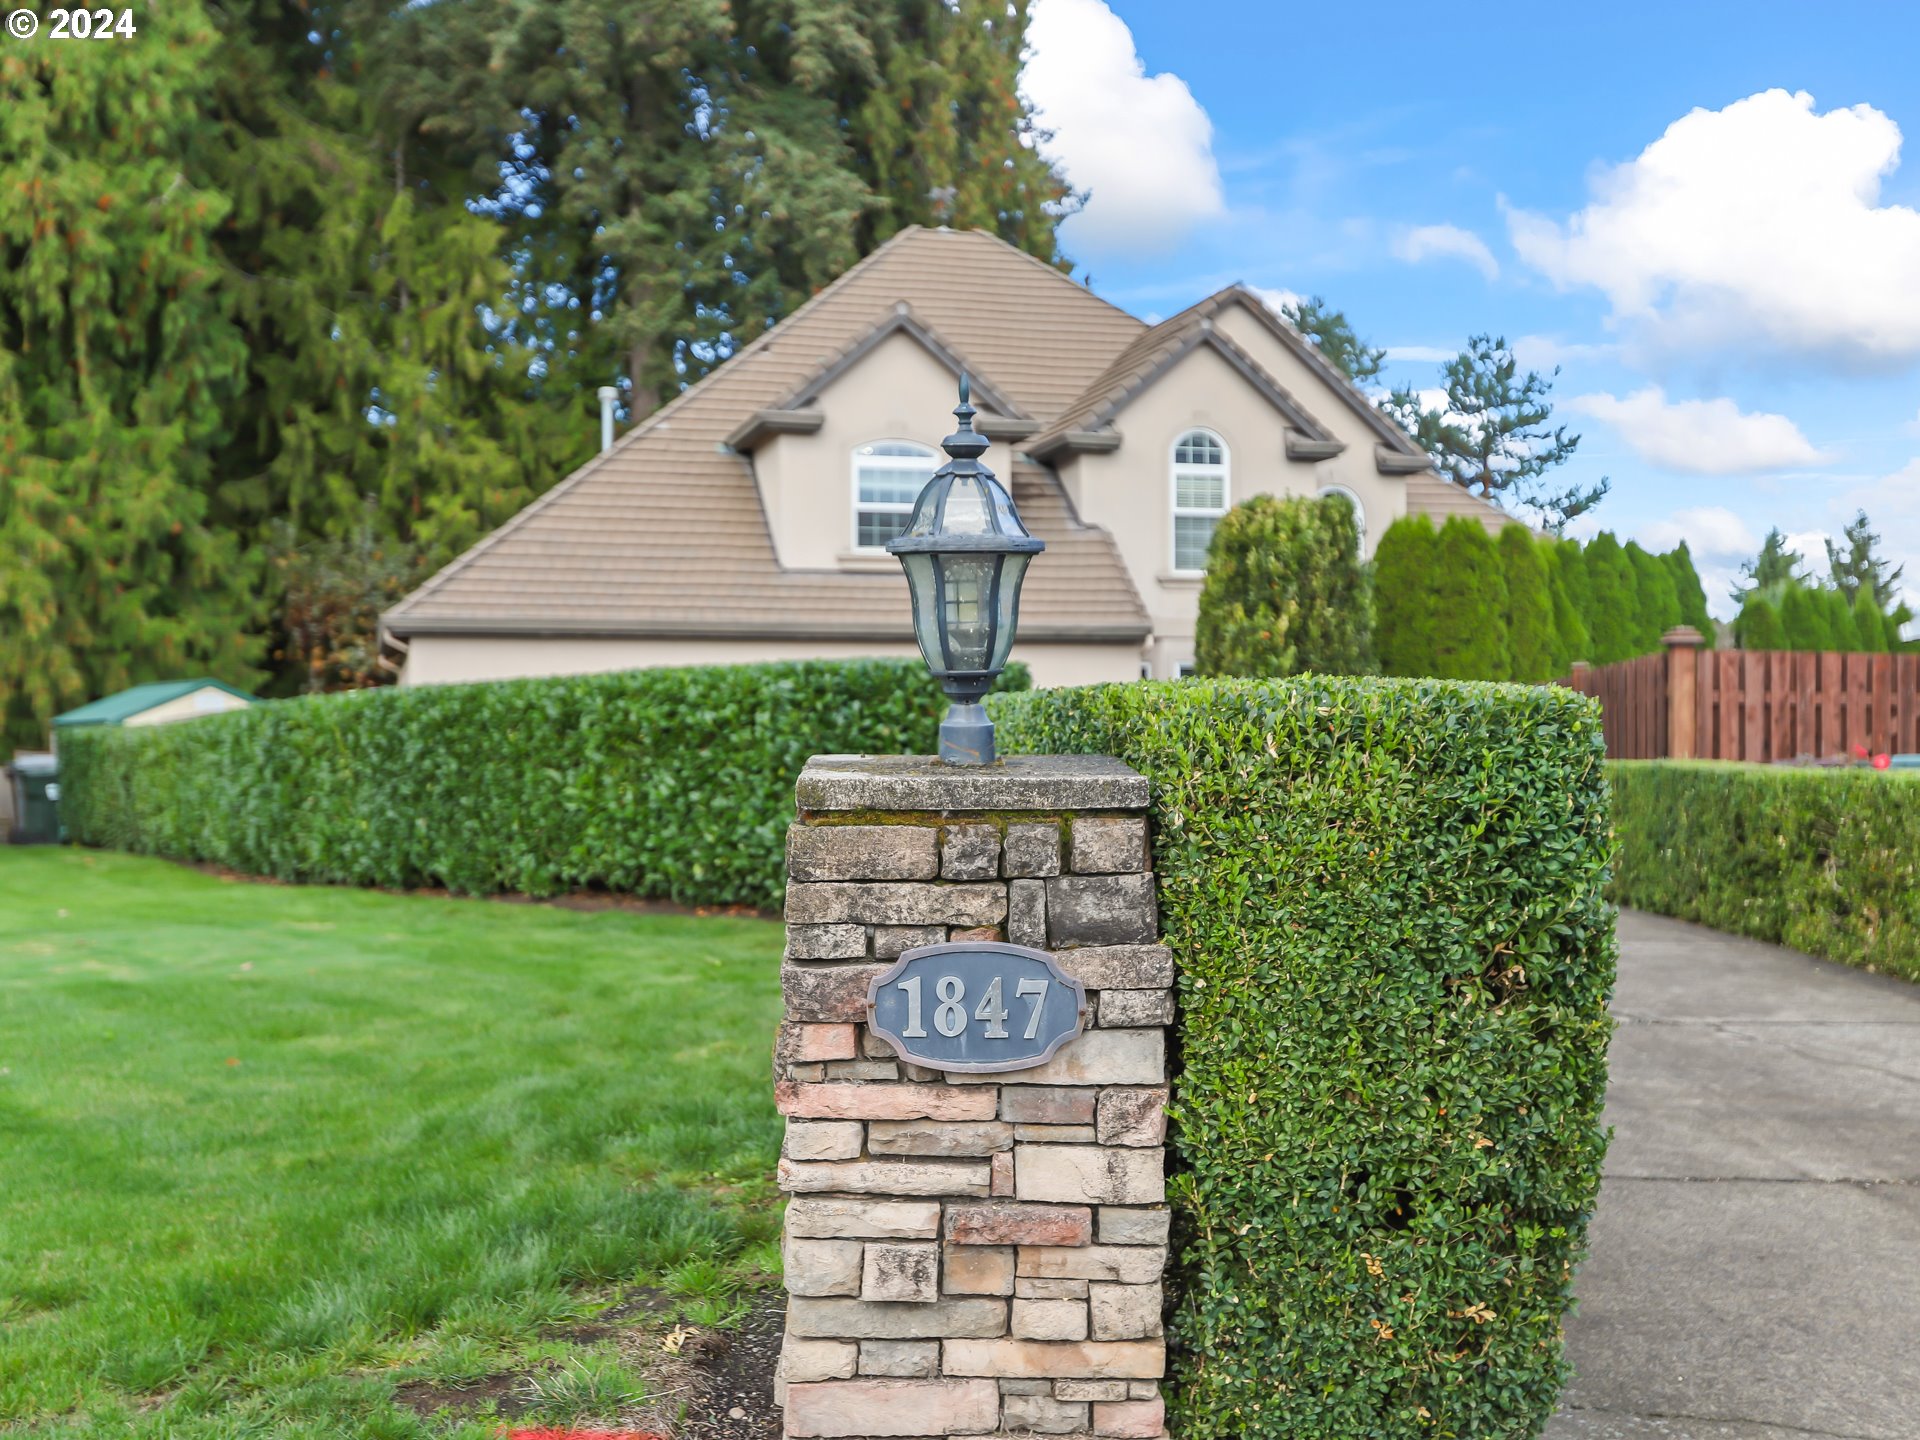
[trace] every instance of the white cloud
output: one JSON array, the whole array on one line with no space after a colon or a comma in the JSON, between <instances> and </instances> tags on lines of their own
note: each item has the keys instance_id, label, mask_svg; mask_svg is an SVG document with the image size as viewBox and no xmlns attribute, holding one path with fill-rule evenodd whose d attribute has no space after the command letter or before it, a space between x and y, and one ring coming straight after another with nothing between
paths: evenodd
<instances>
[{"instance_id":1,"label":"white cloud","mask_svg":"<svg viewBox=\"0 0 1920 1440\"><path fill-rule=\"evenodd\" d=\"M1512 343L1511 349L1520 366L1529 370L1550 371L1570 361L1589 360L1610 360L1617 356L1618 347L1612 344L1564 341L1552 336L1530 334L1521 336Z\"/></svg>"},{"instance_id":2,"label":"white cloud","mask_svg":"<svg viewBox=\"0 0 1920 1440\"><path fill-rule=\"evenodd\" d=\"M1563 222L1515 208L1508 211L1511 239L1521 257L1563 288L1591 286L1608 296L1615 319L1665 350L1704 351L1740 345L1798 357L1820 356L1854 365L1893 365L1920 357L1920 211L1878 203L1881 181L1898 167L1901 132L1892 118L1865 104L1817 114L1812 95L1774 89L1714 110L1694 109L1632 160L1601 172L1591 181L1592 203Z\"/></svg>"},{"instance_id":3,"label":"white cloud","mask_svg":"<svg viewBox=\"0 0 1920 1440\"><path fill-rule=\"evenodd\" d=\"M1029 26L1030 49L1020 86L1034 107L1039 125L1053 134L1042 149L1060 163L1073 187L1088 192L1085 208L1066 222L1065 230L1076 253L1127 255L1166 253L1200 223L1225 213L1219 168L1212 151L1213 124L1184 81L1170 72L1148 76L1128 26L1101 0L1037 0Z\"/></svg>"},{"instance_id":4,"label":"white cloud","mask_svg":"<svg viewBox=\"0 0 1920 1440\"><path fill-rule=\"evenodd\" d=\"M1704 475L1739 475L1813 464L1824 458L1790 419L1780 414L1742 412L1731 398L1669 401L1659 386L1649 386L1620 398L1606 392L1576 396L1565 402L1567 409L1609 423L1638 456L1652 464L1681 473Z\"/></svg>"},{"instance_id":5,"label":"white cloud","mask_svg":"<svg viewBox=\"0 0 1920 1440\"><path fill-rule=\"evenodd\" d=\"M1274 287L1248 286L1249 291L1264 303L1277 316L1285 320L1287 309L1301 304L1306 297L1289 289Z\"/></svg>"},{"instance_id":6,"label":"white cloud","mask_svg":"<svg viewBox=\"0 0 1920 1440\"><path fill-rule=\"evenodd\" d=\"M1721 566L1734 565L1752 558L1758 552L1761 542L1744 519L1728 508L1720 506L1685 507L1664 519L1643 524L1634 536L1648 549L1663 553L1685 541L1698 564Z\"/></svg>"},{"instance_id":7,"label":"white cloud","mask_svg":"<svg viewBox=\"0 0 1920 1440\"><path fill-rule=\"evenodd\" d=\"M1477 267L1489 281L1498 277L1499 264L1484 242L1471 232L1449 224L1435 224L1408 228L1400 232L1393 241L1392 250L1395 257L1410 263L1419 263L1431 258L1451 258L1463 260Z\"/></svg>"},{"instance_id":8,"label":"white cloud","mask_svg":"<svg viewBox=\"0 0 1920 1440\"><path fill-rule=\"evenodd\" d=\"M1386 346L1388 361L1416 363L1443 363L1453 360L1459 352L1441 347L1416 345Z\"/></svg>"}]
</instances>

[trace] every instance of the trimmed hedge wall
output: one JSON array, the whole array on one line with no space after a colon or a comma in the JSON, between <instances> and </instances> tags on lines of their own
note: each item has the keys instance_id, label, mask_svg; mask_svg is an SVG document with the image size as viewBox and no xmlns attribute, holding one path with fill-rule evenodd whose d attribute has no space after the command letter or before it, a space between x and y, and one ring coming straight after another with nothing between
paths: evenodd
<instances>
[{"instance_id":1,"label":"trimmed hedge wall","mask_svg":"<svg viewBox=\"0 0 1920 1440\"><path fill-rule=\"evenodd\" d=\"M63 808L71 835L79 842L218 864L286 880L540 895L593 886L686 903L776 905L783 891L785 831L792 815L794 782L807 757L820 753L932 753L945 702L918 659L720 666L342 693L289 700L165 727L73 730L60 736ZM1002 688L1029 684L1025 667L1008 667Z\"/></svg>"},{"instance_id":2,"label":"trimmed hedge wall","mask_svg":"<svg viewBox=\"0 0 1920 1440\"><path fill-rule=\"evenodd\" d=\"M1611 771L1619 855L1613 894L1620 903L1787 945L1811 954L1920 981L1920 778L1861 769L1805 769L1708 762L1612 762Z\"/></svg>"},{"instance_id":3,"label":"trimmed hedge wall","mask_svg":"<svg viewBox=\"0 0 1920 1440\"><path fill-rule=\"evenodd\" d=\"M1534 1436L1549 1418L1565 1374L1561 1332L1607 1145L1601 1122L1614 960L1612 913L1603 896L1610 846L1600 713L1592 700L1561 688L1313 677L1271 681L1174 682L1038 692L994 701L1003 749L1114 753L1151 777L1163 928L1180 964L1179 1062L1171 1108L1177 1248L1170 1327L1173 1429L1187 1440Z\"/></svg>"}]
</instances>

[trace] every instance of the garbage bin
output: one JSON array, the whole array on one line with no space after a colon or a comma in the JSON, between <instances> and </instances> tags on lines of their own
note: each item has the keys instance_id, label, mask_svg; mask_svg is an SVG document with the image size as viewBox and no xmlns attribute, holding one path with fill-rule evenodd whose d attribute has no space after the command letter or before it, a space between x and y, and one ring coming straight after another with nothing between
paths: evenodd
<instances>
[{"instance_id":1,"label":"garbage bin","mask_svg":"<svg viewBox=\"0 0 1920 1440\"><path fill-rule=\"evenodd\" d=\"M60 843L65 838L59 815L58 763L56 756L45 754L17 754L12 764L15 822L14 843Z\"/></svg>"}]
</instances>

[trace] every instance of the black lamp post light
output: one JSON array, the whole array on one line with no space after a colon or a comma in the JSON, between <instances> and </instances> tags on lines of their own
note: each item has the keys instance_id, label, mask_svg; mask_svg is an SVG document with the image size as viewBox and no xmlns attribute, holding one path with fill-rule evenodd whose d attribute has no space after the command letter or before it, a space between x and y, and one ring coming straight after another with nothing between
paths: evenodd
<instances>
[{"instance_id":1,"label":"black lamp post light","mask_svg":"<svg viewBox=\"0 0 1920 1440\"><path fill-rule=\"evenodd\" d=\"M939 731L939 759L951 765L988 765L995 760L994 730L981 701L1007 662L1017 628L1019 593L1029 561L1046 546L1026 530L1008 492L978 457L988 449L989 440L974 430L969 379L963 374L959 385L958 430L942 442L949 459L928 481L917 499L908 527L885 547L902 562L911 593L913 627L922 656L951 702Z\"/></svg>"}]
</instances>

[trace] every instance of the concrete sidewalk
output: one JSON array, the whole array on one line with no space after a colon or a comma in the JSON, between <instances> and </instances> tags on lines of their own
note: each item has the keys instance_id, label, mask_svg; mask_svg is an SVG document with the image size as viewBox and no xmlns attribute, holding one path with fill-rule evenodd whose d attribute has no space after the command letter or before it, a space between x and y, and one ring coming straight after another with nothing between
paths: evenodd
<instances>
[{"instance_id":1,"label":"concrete sidewalk","mask_svg":"<svg viewBox=\"0 0 1920 1440\"><path fill-rule=\"evenodd\" d=\"M1901 1440L1920 1438L1920 988L1676 921L1628 912L1620 917L1621 952L1607 1119L1615 1128L1587 1261L1577 1275L1578 1308L1567 1328L1576 1374L1547 1440L1792 1440L1796 1437Z\"/></svg>"}]
</instances>

